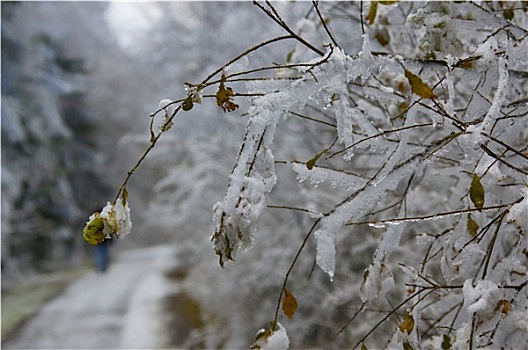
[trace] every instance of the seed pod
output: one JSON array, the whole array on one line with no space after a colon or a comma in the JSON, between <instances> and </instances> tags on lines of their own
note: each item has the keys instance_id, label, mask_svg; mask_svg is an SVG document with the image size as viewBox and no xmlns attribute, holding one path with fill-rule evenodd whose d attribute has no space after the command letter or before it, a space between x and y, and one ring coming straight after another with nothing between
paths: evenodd
<instances>
[{"instance_id":1,"label":"seed pod","mask_svg":"<svg viewBox=\"0 0 528 350\"><path fill-rule=\"evenodd\" d=\"M188 111L192 109L194 105L192 98L192 96L188 96L182 103L182 108L184 111Z\"/></svg>"}]
</instances>

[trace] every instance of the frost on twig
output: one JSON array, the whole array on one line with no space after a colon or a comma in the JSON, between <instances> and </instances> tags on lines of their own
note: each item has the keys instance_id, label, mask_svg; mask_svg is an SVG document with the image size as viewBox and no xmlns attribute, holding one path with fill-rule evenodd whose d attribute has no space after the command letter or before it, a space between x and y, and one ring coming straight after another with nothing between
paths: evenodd
<instances>
[{"instance_id":1,"label":"frost on twig","mask_svg":"<svg viewBox=\"0 0 528 350\"><path fill-rule=\"evenodd\" d=\"M159 127L159 131L164 132L169 130L173 126L173 122L171 120L171 116L177 108L172 104L173 102L169 99L162 99L159 104L159 108L164 110L164 114L163 115L161 124Z\"/></svg>"}]
</instances>

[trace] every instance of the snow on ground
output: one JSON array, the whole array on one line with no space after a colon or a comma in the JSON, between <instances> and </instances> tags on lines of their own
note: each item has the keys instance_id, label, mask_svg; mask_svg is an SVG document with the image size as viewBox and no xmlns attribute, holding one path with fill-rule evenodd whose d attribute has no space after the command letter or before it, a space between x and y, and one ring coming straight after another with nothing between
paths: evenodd
<instances>
[{"instance_id":1,"label":"snow on ground","mask_svg":"<svg viewBox=\"0 0 528 350\"><path fill-rule=\"evenodd\" d=\"M125 252L116 257L105 274L88 273L72 284L62 293L43 307L36 316L31 319L6 342L1 345L3 349L145 349L162 348L166 342L165 320L169 315L164 315L160 301L177 290L177 286L164 277L165 273L178 265L177 253L172 247L158 246Z\"/></svg>"}]
</instances>

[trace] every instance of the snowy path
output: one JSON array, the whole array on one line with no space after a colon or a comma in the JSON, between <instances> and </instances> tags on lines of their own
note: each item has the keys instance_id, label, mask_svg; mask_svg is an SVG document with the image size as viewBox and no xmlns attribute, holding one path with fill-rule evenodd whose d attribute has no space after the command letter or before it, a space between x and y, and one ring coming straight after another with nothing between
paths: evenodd
<instances>
[{"instance_id":1,"label":"snowy path","mask_svg":"<svg viewBox=\"0 0 528 350\"><path fill-rule=\"evenodd\" d=\"M177 266L176 252L171 247L152 247L124 252L115 258L106 274L88 273L72 284L61 294L43 307L35 317L30 320L7 342L1 345L3 349L149 349L161 348L166 342L166 333L161 300L176 291L177 287L164 277L165 272Z\"/></svg>"}]
</instances>

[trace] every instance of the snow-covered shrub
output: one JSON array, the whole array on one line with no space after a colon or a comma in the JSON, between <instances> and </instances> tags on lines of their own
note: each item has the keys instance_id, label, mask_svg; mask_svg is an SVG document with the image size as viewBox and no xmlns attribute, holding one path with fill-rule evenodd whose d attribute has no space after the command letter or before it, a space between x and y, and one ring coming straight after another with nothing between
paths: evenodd
<instances>
[{"instance_id":1,"label":"snow-covered shrub","mask_svg":"<svg viewBox=\"0 0 528 350\"><path fill-rule=\"evenodd\" d=\"M240 109L234 101L246 96L252 104L242 115L248 121L224 197L214 205L212 242L224 271L212 266L210 257L197 260L189 287L202 302L207 326L203 334L208 347L247 347L254 329L270 324L266 339L274 339L274 334L291 347L453 348L522 347L526 328L527 203L528 147L528 10L517 3L430 2L312 3L256 3L254 7L288 33L255 45L207 76L201 83L186 83L189 94L173 101L172 115L165 114L167 102L151 116L163 115L163 125L170 125L177 114L193 109L197 95L204 106L212 97L225 113ZM250 66L262 47L284 49L284 42L293 43L284 54L284 63ZM176 194L186 191L197 199L208 191L201 183L193 195L192 182L176 180ZM151 143L139 164L167 130L154 131L151 126ZM261 336L253 345L261 347ZM280 308L290 320L283 320Z\"/></svg>"}]
</instances>

